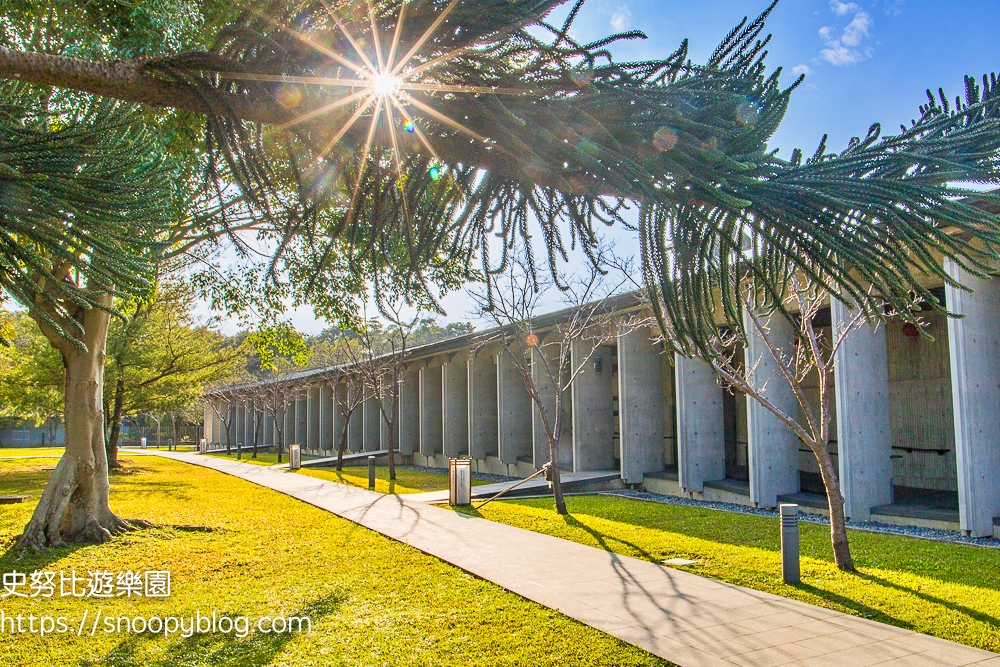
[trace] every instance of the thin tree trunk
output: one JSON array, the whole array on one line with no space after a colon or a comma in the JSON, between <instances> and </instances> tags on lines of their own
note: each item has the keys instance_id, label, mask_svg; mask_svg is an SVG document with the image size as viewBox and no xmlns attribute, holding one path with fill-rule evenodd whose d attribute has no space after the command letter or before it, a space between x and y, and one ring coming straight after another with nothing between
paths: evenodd
<instances>
[{"instance_id":1,"label":"thin tree trunk","mask_svg":"<svg viewBox=\"0 0 1000 667\"><path fill-rule=\"evenodd\" d=\"M124 394L125 383L120 365L118 371L118 376L116 382L113 410L110 422L111 424L111 430L107 446L107 457L109 469L114 469L122 467L117 458L120 434L123 416Z\"/></svg>"},{"instance_id":2,"label":"thin tree trunk","mask_svg":"<svg viewBox=\"0 0 1000 667\"><path fill-rule=\"evenodd\" d=\"M338 453L336 470L339 472L343 470L343 459L347 443L350 421L351 412L343 416L345 417L340 440L338 446Z\"/></svg>"},{"instance_id":3,"label":"thin tree trunk","mask_svg":"<svg viewBox=\"0 0 1000 667\"><path fill-rule=\"evenodd\" d=\"M557 426L553 435L549 438L550 460L550 464L552 467L552 481L554 497L557 513L564 516L568 513L561 487L561 479L557 456L557 448L559 432L561 428ZM561 407L557 402L557 410Z\"/></svg>"},{"instance_id":4,"label":"thin tree trunk","mask_svg":"<svg viewBox=\"0 0 1000 667\"><path fill-rule=\"evenodd\" d=\"M258 417L255 411L255 425L254 434L253 449L251 459L257 459L258 451L258 445L263 422L264 422L264 415L262 412Z\"/></svg>"},{"instance_id":5,"label":"thin tree trunk","mask_svg":"<svg viewBox=\"0 0 1000 667\"><path fill-rule=\"evenodd\" d=\"M849 546L844 508L844 501L836 470L833 464L828 448L810 444L819 465L822 479L827 493L830 518L831 536L835 563L839 569L847 571L855 570Z\"/></svg>"},{"instance_id":6,"label":"thin tree trunk","mask_svg":"<svg viewBox=\"0 0 1000 667\"><path fill-rule=\"evenodd\" d=\"M66 436L66 449L50 478L28 524L19 539L20 546L38 549L61 544L65 541L106 543L112 535L133 528L130 524L117 516L110 509L108 467L104 429L103 396L105 349L110 313L96 309L88 309L82 317L86 351L70 346L47 326L41 326L50 341L62 353L66 374L64 416Z\"/></svg>"}]
</instances>

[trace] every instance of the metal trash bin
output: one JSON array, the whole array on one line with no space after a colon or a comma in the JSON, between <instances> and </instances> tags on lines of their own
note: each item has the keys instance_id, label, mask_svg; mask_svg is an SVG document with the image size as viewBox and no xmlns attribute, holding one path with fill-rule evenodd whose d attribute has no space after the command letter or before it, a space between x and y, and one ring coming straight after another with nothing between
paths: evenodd
<instances>
[{"instance_id":1,"label":"metal trash bin","mask_svg":"<svg viewBox=\"0 0 1000 667\"><path fill-rule=\"evenodd\" d=\"M467 506L471 505L471 469L472 460L467 459L449 459L449 505L454 506Z\"/></svg>"},{"instance_id":2,"label":"metal trash bin","mask_svg":"<svg viewBox=\"0 0 1000 667\"><path fill-rule=\"evenodd\" d=\"M140 445L141 449L145 450L147 447L147 439L146 437L142 437L141 439L140 437Z\"/></svg>"},{"instance_id":3,"label":"metal trash bin","mask_svg":"<svg viewBox=\"0 0 1000 667\"><path fill-rule=\"evenodd\" d=\"M289 444L289 470L299 470L301 467L301 446L298 444Z\"/></svg>"},{"instance_id":4,"label":"metal trash bin","mask_svg":"<svg viewBox=\"0 0 1000 667\"><path fill-rule=\"evenodd\" d=\"M199 444L198 449L199 453L203 454L207 453L208 448L206 439L203 438L199 440Z\"/></svg>"}]
</instances>

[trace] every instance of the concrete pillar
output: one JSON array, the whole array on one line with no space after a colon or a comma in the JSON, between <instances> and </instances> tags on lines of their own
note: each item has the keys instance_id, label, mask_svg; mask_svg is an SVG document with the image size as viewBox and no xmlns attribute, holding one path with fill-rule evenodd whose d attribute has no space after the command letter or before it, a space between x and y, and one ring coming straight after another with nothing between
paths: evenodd
<instances>
[{"instance_id":1,"label":"concrete pillar","mask_svg":"<svg viewBox=\"0 0 1000 667\"><path fill-rule=\"evenodd\" d=\"M244 404L240 402L235 405L234 409L235 413L234 436L234 445L238 447L246 445L247 412Z\"/></svg>"},{"instance_id":2,"label":"concrete pillar","mask_svg":"<svg viewBox=\"0 0 1000 667\"><path fill-rule=\"evenodd\" d=\"M420 454L428 458L442 452L443 442L442 415L442 366L437 366L420 368L419 372L420 402Z\"/></svg>"},{"instance_id":3,"label":"concrete pillar","mask_svg":"<svg viewBox=\"0 0 1000 667\"><path fill-rule=\"evenodd\" d=\"M295 399L289 395L283 408L282 420L283 424L282 435L282 451L287 454L288 450L288 445L294 443L295 425Z\"/></svg>"},{"instance_id":4,"label":"concrete pillar","mask_svg":"<svg viewBox=\"0 0 1000 667\"><path fill-rule=\"evenodd\" d=\"M336 407L334 403L334 392L329 383L324 383L320 389L320 410L319 421L320 425L319 434L319 449L322 451L332 451L335 447L334 443L336 438L334 431L334 411Z\"/></svg>"},{"instance_id":5,"label":"concrete pillar","mask_svg":"<svg viewBox=\"0 0 1000 667\"><path fill-rule=\"evenodd\" d=\"M295 438L292 442L299 444L305 449L308 435L308 391L301 388L295 401Z\"/></svg>"},{"instance_id":6,"label":"concrete pillar","mask_svg":"<svg viewBox=\"0 0 1000 667\"><path fill-rule=\"evenodd\" d=\"M799 492L799 439L788 426L748 394L745 398L747 407L749 481L751 502L762 508L777 508L777 496ZM748 336L748 344L744 350L745 367L748 371L756 366L750 382L757 388L764 387L765 398L789 416L796 417L799 412L799 404L791 385L781 372L765 341L748 315L744 315L745 325ZM794 364L795 354L795 329L792 323L777 313L763 321L771 343Z\"/></svg>"},{"instance_id":7,"label":"concrete pillar","mask_svg":"<svg viewBox=\"0 0 1000 667\"><path fill-rule=\"evenodd\" d=\"M320 435L320 404L321 394L320 387L316 386L310 386L307 391L307 430L305 448L310 451L314 451L319 449Z\"/></svg>"},{"instance_id":8,"label":"concrete pillar","mask_svg":"<svg viewBox=\"0 0 1000 667\"><path fill-rule=\"evenodd\" d=\"M689 493L704 491L704 482L725 479L725 452L723 402L723 388L717 383L715 370L705 361L675 355L675 367L678 433L678 474L680 486Z\"/></svg>"},{"instance_id":9,"label":"concrete pillar","mask_svg":"<svg viewBox=\"0 0 1000 667\"><path fill-rule=\"evenodd\" d=\"M343 383L338 383L333 388L334 403L332 414L332 450L335 454L339 451L340 441L343 433L343 429L345 421L343 409L348 400L348 386ZM349 447L345 445L345 450L349 451Z\"/></svg>"},{"instance_id":10,"label":"concrete pillar","mask_svg":"<svg viewBox=\"0 0 1000 667\"><path fill-rule=\"evenodd\" d=\"M419 383L420 377L417 369L406 369L402 376L399 390L397 423L398 427L398 437L397 446L402 455L409 456L420 450L420 398Z\"/></svg>"},{"instance_id":11,"label":"concrete pillar","mask_svg":"<svg viewBox=\"0 0 1000 667\"><path fill-rule=\"evenodd\" d=\"M956 281L973 290L972 294L946 285L946 303L949 311L965 316L961 319L949 318L948 323L960 512L960 525L963 532L975 537L988 537L994 534L993 518L1000 517L1000 278L983 279L971 276L952 261L946 261L945 268Z\"/></svg>"},{"instance_id":12,"label":"concrete pillar","mask_svg":"<svg viewBox=\"0 0 1000 667\"><path fill-rule=\"evenodd\" d=\"M361 407L363 414L363 440L364 444L363 451L376 451L380 449L381 445L381 430L382 418L379 403L379 399L373 395L366 398Z\"/></svg>"},{"instance_id":13,"label":"concrete pillar","mask_svg":"<svg viewBox=\"0 0 1000 667\"><path fill-rule=\"evenodd\" d=\"M498 452L500 461L504 464L515 465L519 457L532 455L532 439L533 435L532 424L533 402L524 385L523 379L512 357L505 350L497 354L498 438Z\"/></svg>"},{"instance_id":14,"label":"concrete pillar","mask_svg":"<svg viewBox=\"0 0 1000 667\"><path fill-rule=\"evenodd\" d=\"M865 521L870 519L872 507L892 503L892 445L888 366L885 326L875 328L865 324L847 334L837 353L834 362L839 478L845 502L845 515L853 521ZM832 334L835 340L855 316L842 302L831 298Z\"/></svg>"},{"instance_id":15,"label":"concrete pillar","mask_svg":"<svg viewBox=\"0 0 1000 667\"><path fill-rule=\"evenodd\" d=\"M360 403L351 414L348 429L348 451L358 453L364 451L364 416L363 403ZM349 391L355 392L362 390L354 386L350 386ZM351 403L356 403L353 392L350 399Z\"/></svg>"},{"instance_id":16,"label":"concrete pillar","mask_svg":"<svg viewBox=\"0 0 1000 667\"><path fill-rule=\"evenodd\" d=\"M203 407L203 429L202 431L206 440L210 443L215 442L213 441L214 421L214 411L211 405L205 404Z\"/></svg>"},{"instance_id":17,"label":"concrete pillar","mask_svg":"<svg viewBox=\"0 0 1000 667\"><path fill-rule=\"evenodd\" d=\"M274 420L270 413L265 411L263 414L263 418L264 422L261 429L262 445L267 446L273 445L275 441L274 436Z\"/></svg>"},{"instance_id":18,"label":"concrete pillar","mask_svg":"<svg viewBox=\"0 0 1000 667\"><path fill-rule=\"evenodd\" d=\"M225 403L220 399L215 402L215 405L218 411L213 410L213 421L212 442L216 444L221 444L222 440L222 435L224 428L222 422L221 415L225 415Z\"/></svg>"},{"instance_id":19,"label":"concrete pillar","mask_svg":"<svg viewBox=\"0 0 1000 667\"><path fill-rule=\"evenodd\" d=\"M442 367L442 410L443 452L446 457L453 458L469 456L469 391L467 359L461 356L457 356Z\"/></svg>"},{"instance_id":20,"label":"concrete pillar","mask_svg":"<svg viewBox=\"0 0 1000 667\"><path fill-rule=\"evenodd\" d=\"M642 484L645 474L662 471L664 467L664 405L661 348L652 341L649 328L641 327L618 336L618 371L622 477L625 482L631 484Z\"/></svg>"},{"instance_id":21,"label":"concrete pillar","mask_svg":"<svg viewBox=\"0 0 1000 667\"><path fill-rule=\"evenodd\" d=\"M255 427L256 426L255 419L256 415L254 409L248 404L244 403L245 425L244 431L245 435L244 443L244 447L252 447Z\"/></svg>"},{"instance_id":22,"label":"concrete pillar","mask_svg":"<svg viewBox=\"0 0 1000 667\"><path fill-rule=\"evenodd\" d=\"M568 398L572 401L571 409L572 421L572 471L577 472L615 469L615 462L613 393L612 348L602 344L593 353L573 381ZM583 340L576 340L571 342L571 368L578 369L593 348L593 343Z\"/></svg>"},{"instance_id":23,"label":"concrete pillar","mask_svg":"<svg viewBox=\"0 0 1000 667\"><path fill-rule=\"evenodd\" d=\"M557 388L551 381L542 356L543 354L553 375L556 375L559 361L559 343L546 344L543 339L542 343L531 351L531 370L535 388L541 399L550 428L554 428L557 399ZM573 470L573 433L572 396L570 391L565 391L562 396L561 432L556 447L556 464L563 470ZM548 438L539 405L532 403L533 465L537 470L550 460L550 452Z\"/></svg>"},{"instance_id":24,"label":"concrete pillar","mask_svg":"<svg viewBox=\"0 0 1000 667\"><path fill-rule=\"evenodd\" d=\"M498 435L498 393L496 355L489 352L482 352L476 356L472 356L467 359L468 393L468 434L470 457L476 460L483 460L488 456L499 456Z\"/></svg>"}]
</instances>

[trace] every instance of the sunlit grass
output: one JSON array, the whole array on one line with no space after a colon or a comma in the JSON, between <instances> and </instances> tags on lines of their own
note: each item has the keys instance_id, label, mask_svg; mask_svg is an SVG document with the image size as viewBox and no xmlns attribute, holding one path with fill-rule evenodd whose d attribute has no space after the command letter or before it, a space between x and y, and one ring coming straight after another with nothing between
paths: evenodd
<instances>
[{"instance_id":1,"label":"sunlit grass","mask_svg":"<svg viewBox=\"0 0 1000 667\"><path fill-rule=\"evenodd\" d=\"M382 493L397 494L408 494L442 490L447 490L449 486L448 473L444 472L438 473L396 467L396 481L389 481L389 466L377 466L375 491ZM326 480L338 482L364 488L368 488L368 466L345 466L342 473L330 468L302 468L300 473ZM472 486L491 483L473 479Z\"/></svg>"},{"instance_id":2,"label":"sunlit grass","mask_svg":"<svg viewBox=\"0 0 1000 667\"><path fill-rule=\"evenodd\" d=\"M123 516L149 519L162 527L129 533L106 545L75 545L24 556L9 547L30 516L35 504L0 505L0 538L8 547L0 562L1 571L120 571L170 570L173 592L169 599L5 598L0 603L5 614L61 615L78 622L83 613L117 616L186 615L220 613L250 615L306 615L312 619L313 635L254 633L244 639L218 634L192 637L128 636L98 632L93 636L0 633L0 656L7 665L26 667L61 665L171 666L176 665L359 665L455 665L486 666L544 665L631 666L668 664L654 656L467 574L417 550L278 493L205 468L153 457L134 457L126 463L128 473L112 477L112 507ZM49 473L33 469L18 471L6 466L0 474L0 493L39 496Z\"/></svg>"},{"instance_id":3,"label":"sunlit grass","mask_svg":"<svg viewBox=\"0 0 1000 667\"><path fill-rule=\"evenodd\" d=\"M278 463L276 452L258 451L256 458L252 458L252 449L244 449L239 460L245 463L270 466ZM235 447L231 453L232 454L220 453L207 454L212 457L233 460L237 460L237 452ZM287 463L288 459L287 452L283 452L282 463Z\"/></svg>"},{"instance_id":4,"label":"sunlit grass","mask_svg":"<svg viewBox=\"0 0 1000 667\"><path fill-rule=\"evenodd\" d=\"M22 448L6 448L0 448L0 458L19 456L60 457L65 451L65 447L44 447Z\"/></svg>"},{"instance_id":5,"label":"sunlit grass","mask_svg":"<svg viewBox=\"0 0 1000 667\"><path fill-rule=\"evenodd\" d=\"M847 574L834 567L828 526L801 523L802 586L782 584L778 518L752 516L687 506L658 504L622 498L595 495L566 497L570 516L562 517L554 512L551 499L494 502L473 513L494 520L656 563L674 557L700 561L683 569L708 577L757 589L989 650L1000 651L1000 550L850 530L851 548L859 572Z\"/></svg>"}]
</instances>

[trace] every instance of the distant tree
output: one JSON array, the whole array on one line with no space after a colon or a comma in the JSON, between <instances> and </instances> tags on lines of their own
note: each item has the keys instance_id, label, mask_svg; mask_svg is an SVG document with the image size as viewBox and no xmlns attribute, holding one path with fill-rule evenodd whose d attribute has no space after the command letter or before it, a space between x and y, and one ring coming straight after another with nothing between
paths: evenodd
<instances>
[{"instance_id":1,"label":"distant tree","mask_svg":"<svg viewBox=\"0 0 1000 667\"><path fill-rule=\"evenodd\" d=\"M62 413L64 404L63 389L65 381L65 372L60 354L51 346L34 321L24 312L5 313L4 318L8 324L8 345L0 346L0 416L31 420L39 424Z\"/></svg>"},{"instance_id":2,"label":"distant tree","mask_svg":"<svg viewBox=\"0 0 1000 667\"><path fill-rule=\"evenodd\" d=\"M160 282L149 297L130 299L119 306L122 317L113 319L108 334L104 400L104 410L109 429L107 448L109 468L118 467L117 452L123 417L140 413L153 413L160 416L169 415L172 425L176 420L176 414L188 412L198 401L205 387L235 381L250 352L247 346L238 344L195 319L193 311L196 304L196 295L188 283L179 277L168 277Z\"/></svg>"}]
</instances>

